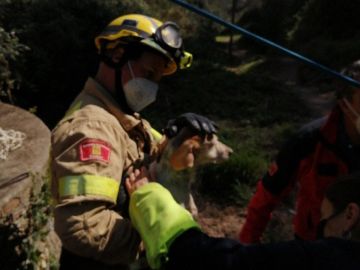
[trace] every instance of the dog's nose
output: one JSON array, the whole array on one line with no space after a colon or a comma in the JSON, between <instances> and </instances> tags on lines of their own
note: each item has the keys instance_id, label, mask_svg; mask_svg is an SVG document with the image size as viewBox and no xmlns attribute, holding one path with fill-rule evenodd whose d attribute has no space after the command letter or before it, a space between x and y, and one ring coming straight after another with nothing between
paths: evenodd
<instances>
[{"instance_id":1,"label":"dog's nose","mask_svg":"<svg viewBox=\"0 0 360 270\"><path fill-rule=\"evenodd\" d=\"M225 151L223 151L222 156L222 158L224 161L229 159L231 155L233 152L233 151L230 147L226 147Z\"/></svg>"},{"instance_id":2,"label":"dog's nose","mask_svg":"<svg viewBox=\"0 0 360 270\"><path fill-rule=\"evenodd\" d=\"M227 160L229 159L233 152L234 151L230 148L228 148L227 151L225 151L224 159Z\"/></svg>"}]
</instances>

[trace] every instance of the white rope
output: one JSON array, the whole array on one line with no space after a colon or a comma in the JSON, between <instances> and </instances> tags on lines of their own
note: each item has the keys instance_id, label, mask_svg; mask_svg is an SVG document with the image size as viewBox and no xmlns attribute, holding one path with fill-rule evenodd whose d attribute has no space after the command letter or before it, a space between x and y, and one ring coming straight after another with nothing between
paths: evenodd
<instances>
[{"instance_id":1,"label":"white rope","mask_svg":"<svg viewBox=\"0 0 360 270\"><path fill-rule=\"evenodd\" d=\"M11 130L13 129L5 130L0 127L0 160L6 160L10 152L21 147L24 139L26 138L26 134L22 132L13 130Z\"/></svg>"}]
</instances>

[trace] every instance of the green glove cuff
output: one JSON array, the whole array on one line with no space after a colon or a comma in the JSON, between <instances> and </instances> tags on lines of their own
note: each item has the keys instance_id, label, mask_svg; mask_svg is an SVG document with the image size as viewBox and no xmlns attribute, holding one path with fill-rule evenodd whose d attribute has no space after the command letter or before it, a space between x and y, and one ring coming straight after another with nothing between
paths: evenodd
<instances>
[{"instance_id":1,"label":"green glove cuff","mask_svg":"<svg viewBox=\"0 0 360 270\"><path fill-rule=\"evenodd\" d=\"M191 228L199 228L199 225L195 222L190 213L178 204L173 198L169 191L157 183L150 183L135 191L131 196L130 203L130 217L135 227L141 235L145 245L148 263L154 269L160 268L163 262L167 260L167 255L169 248L174 240L185 231Z\"/></svg>"}]
</instances>

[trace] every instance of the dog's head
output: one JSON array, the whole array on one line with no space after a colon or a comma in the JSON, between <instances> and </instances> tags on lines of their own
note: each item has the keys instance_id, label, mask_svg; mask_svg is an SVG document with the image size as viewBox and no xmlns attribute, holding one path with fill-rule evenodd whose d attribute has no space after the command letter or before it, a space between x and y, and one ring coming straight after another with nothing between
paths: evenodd
<instances>
[{"instance_id":1,"label":"dog's head","mask_svg":"<svg viewBox=\"0 0 360 270\"><path fill-rule=\"evenodd\" d=\"M164 153L170 161L171 167L175 170L180 170L210 163L219 163L227 160L233 151L230 147L219 141L217 136L214 134L203 137L194 134L194 132L188 128L183 128L179 133L179 134L169 140L165 148Z\"/></svg>"},{"instance_id":2,"label":"dog's head","mask_svg":"<svg viewBox=\"0 0 360 270\"><path fill-rule=\"evenodd\" d=\"M230 156L233 151L230 147L219 141L217 136L216 135L212 135L204 138L200 144L200 148L194 152L195 156L195 165L201 165L211 163L220 163L226 161Z\"/></svg>"}]
</instances>

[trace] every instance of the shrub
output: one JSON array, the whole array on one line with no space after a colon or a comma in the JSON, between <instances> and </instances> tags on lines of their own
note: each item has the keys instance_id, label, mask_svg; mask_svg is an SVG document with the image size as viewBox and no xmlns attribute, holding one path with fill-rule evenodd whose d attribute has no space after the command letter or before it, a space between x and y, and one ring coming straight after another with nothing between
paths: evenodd
<instances>
[{"instance_id":1,"label":"shrub","mask_svg":"<svg viewBox=\"0 0 360 270\"><path fill-rule=\"evenodd\" d=\"M203 195L208 196L212 199L221 203L238 203L245 204L251 195L251 191L260 176L263 172L266 166L266 162L261 154L255 155L249 152L244 147L243 149L235 152L228 161L217 165L208 165L198 170L197 177L200 183L199 186L199 190Z\"/></svg>"},{"instance_id":2,"label":"shrub","mask_svg":"<svg viewBox=\"0 0 360 270\"><path fill-rule=\"evenodd\" d=\"M293 27L289 32L289 39L294 47L298 49L303 53L322 63L330 66L334 68L339 68L355 60L360 57L358 50L358 46L360 42L360 36L358 31L360 24L358 17L358 12L360 5L360 1L346 1L346 5L342 0L325 1L327 0L308 0L301 10L296 15L296 22Z\"/></svg>"},{"instance_id":3,"label":"shrub","mask_svg":"<svg viewBox=\"0 0 360 270\"><path fill-rule=\"evenodd\" d=\"M287 41L287 34L295 22L295 18L294 16L304 4L304 1L298 0L283 1L281 0L260 0L256 5L252 5L250 0L248 5L244 8L245 10L238 23L254 33L285 46ZM242 39L240 44L246 44L250 45L249 48L258 50L263 52L269 50L269 47L254 41L246 39Z\"/></svg>"},{"instance_id":4,"label":"shrub","mask_svg":"<svg viewBox=\"0 0 360 270\"><path fill-rule=\"evenodd\" d=\"M6 32L4 28L0 27L0 82L0 100L10 101L8 102L14 103L13 91L17 89L18 84L19 80L19 75L15 67L14 68L15 63L23 52L28 49L25 45L21 44L18 39L14 32Z\"/></svg>"}]
</instances>

